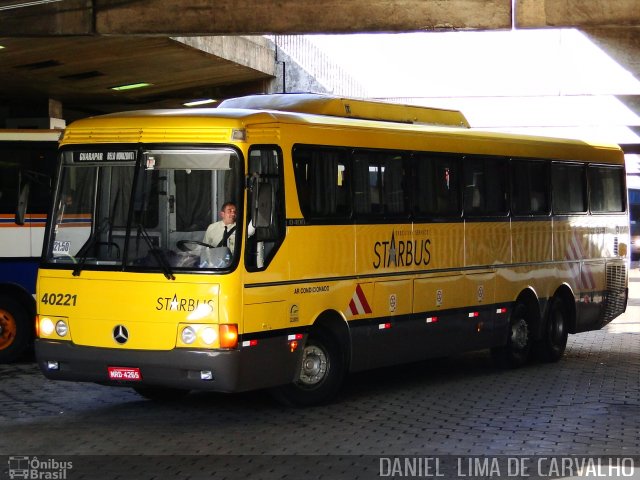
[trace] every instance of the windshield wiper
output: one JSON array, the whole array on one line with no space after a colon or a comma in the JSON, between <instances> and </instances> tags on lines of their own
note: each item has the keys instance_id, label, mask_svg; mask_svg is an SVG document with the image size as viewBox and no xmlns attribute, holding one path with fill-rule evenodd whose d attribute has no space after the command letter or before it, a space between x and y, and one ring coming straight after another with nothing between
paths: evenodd
<instances>
[{"instance_id":1,"label":"windshield wiper","mask_svg":"<svg viewBox=\"0 0 640 480\"><path fill-rule=\"evenodd\" d=\"M153 242L141 222L138 225L138 236L141 236L145 242L148 246L150 251L158 263L161 267L163 271L164 276L169 280L175 280L172 269L163 252L154 246Z\"/></svg>"},{"instance_id":2,"label":"windshield wiper","mask_svg":"<svg viewBox=\"0 0 640 480\"><path fill-rule=\"evenodd\" d=\"M94 232L85 243L78 252L77 256L79 260L74 269L72 273L73 276L79 276L86 262L90 250L96 243L99 237L106 229L109 226L110 222L108 218L105 218L101 224Z\"/></svg>"}]
</instances>

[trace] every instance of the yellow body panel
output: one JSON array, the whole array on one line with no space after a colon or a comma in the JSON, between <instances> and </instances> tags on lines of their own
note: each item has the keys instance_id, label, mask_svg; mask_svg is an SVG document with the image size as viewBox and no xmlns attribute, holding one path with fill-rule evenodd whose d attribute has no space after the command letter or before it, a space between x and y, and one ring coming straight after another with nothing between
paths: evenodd
<instances>
[{"instance_id":1,"label":"yellow body panel","mask_svg":"<svg viewBox=\"0 0 640 480\"><path fill-rule=\"evenodd\" d=\"M227 323L239 317L239 299L237 289L221 288L219 281L225 282L229 279L216 279L216 283L202 276L185 276L169 283L161 274L145 274L125 275L115 272L97 272L85 271L78 277L71 276L71 272L55 270L40 271L37 287L37 299L54 294L72 295L75 299L75 304L40 304L40 314L68 318L74 344L114 348L124 348L114 341L112 332L116 325L123 324L130 330L130 338L126 348L168 350L175 347L178 323L199 323L208 324ZM219 307L221 300L225 302L224 308Z\"/></svg>"}]
</instances>

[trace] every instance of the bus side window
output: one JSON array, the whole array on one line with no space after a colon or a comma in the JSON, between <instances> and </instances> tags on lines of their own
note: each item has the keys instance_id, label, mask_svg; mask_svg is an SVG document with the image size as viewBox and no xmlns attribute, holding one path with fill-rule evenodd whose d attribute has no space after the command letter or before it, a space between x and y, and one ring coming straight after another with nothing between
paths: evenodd
<instances>
[{"instance_id":1,"label":"bus side window","mask_svg":"<svg viewBox=\"0 0 640 480\"><path fill-rule=\"evenodd\" d=\"M354 162L354 212L365 216L386 217L409 215L409 203L407 197L408 193L405 188L405 172L408 168L408 162L401 152L377 150L361 150L355 152L353 156Z\"/></svg>"},{"instance_id":2,"label":"bus side window","mask_svg":"<svg viewBox=\"0 0 640 480\"><path fill-rule=\"evenodd\" d=\"M413 213L420 217L456 217L460 215L460 205L458 184L459 166L458 158L451 156L445 156L436 154L418 153L414 154L413 173Z\"/></svg>"},{"instance_id":3,"label":"bus side window","mask_svg":"<svg viewBox=\"0 0 640 480\"><path fill-rule=\"evenodd\" d=\"M507 211L507 193L506 160L501 158L467 157L464 164L464 207L465 213L473 216L492 215L505 215Z\"/></svg>"},{"instance_id":4,"label":"bus side window","mask_svg":"<svg viewBox=\"0 0 640 480\"><path fill-rule=\"evenodd\" d=\"M353 155L353 167L354 173L353 177L354 191L354 213L359 214L367 214L371 213L371 200L370 177L369 163L368 156L364 153L358 152Z\"/></svg>"},{"instance_id":5,"label":"bus side window","mask_svg":"<svg viewBox=\"0 0 640 480\"><path fill-rule=\"evenodd\" d=\"M350 194L350 183L349 166L346 161L346 151L342 149L310 146L296 146L293 153L298 197L304 218L318 220L347 218L351 215Z\"/></svg>"},{"instance_id":6,"label":"bus side window","mask_svg":"<svg viewBox=\"0 0 640 480\"><path fill-rule=\"evenodd\" d=\"M623 188L623 169L618 167L598 166L590 166L588 170L589 174L590 196L590 207L591 211L596 213L619 212L624 212L625 206Z\"/></svg>"},{"instance_id":7,"label":"bus side window","mask_svg":"<svg viewBox=\"0 0 640 480\"><path fill-rule=\"evenodd\" d=\"M513 215L545 215L549 213L548 194L548 171L546 162L528 160L513 160L511 168L512 202L511 208Z\"/></svg>"},{"instance_id":8,"label":"bus side window","mask_svg":"<svg viewBox=\"0 0 640 480\"><path fill-rule=\"evenodd\" d=\"M586 196L586 180L584 170L584 166L580 164L554 163L552 166L552 206L554 214L561 214L584 213L587 211Z\"/></svg>"},{"instance_id":9,"label":"bus side window","mask_svg":"<svg viewBox=\"0 0 640 480\"><path fill-rule=\"evenodd\" d=\"M248 172L249 186L247 221L248 221L245 255L245 265L248 270L259 270L267 267L283 240L285 233L285 217L283 191L281 184L282 173L281 168L282 154L278 148L270 146L253 146L249 153L249 168Z\"/></svg>"}]
</instances>

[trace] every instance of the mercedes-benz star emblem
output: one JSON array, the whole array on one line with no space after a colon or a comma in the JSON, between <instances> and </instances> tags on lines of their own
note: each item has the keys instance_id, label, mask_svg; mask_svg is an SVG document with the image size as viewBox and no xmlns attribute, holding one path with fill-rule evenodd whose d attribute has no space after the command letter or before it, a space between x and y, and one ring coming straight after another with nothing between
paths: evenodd
<instances>
[{"instance_id":1,"label":"mercedes-benz star emblem","mask_svg":"<svg viewBox=\"0 0 640 480\"><path fill-rule=\"evenodd\" d=\"M123 344L127 342L129 338L129 333L125 326L121 325L117 325L114 329L113 332L113 337L116 342L120 344Z\"/></svg>"}]
</instances>

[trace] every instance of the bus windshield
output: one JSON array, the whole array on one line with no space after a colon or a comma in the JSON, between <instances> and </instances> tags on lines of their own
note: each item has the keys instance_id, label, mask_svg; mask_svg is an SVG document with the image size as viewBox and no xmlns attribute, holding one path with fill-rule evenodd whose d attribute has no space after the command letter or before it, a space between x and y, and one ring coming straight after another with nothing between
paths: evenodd
<instances>
[{"instance_id":1,"label":"bus windshield","mask_svg":"<svg viewBox=\"0 0 640 480\"><path fill-rule=\"evenodd\" d=\"M160 271L171 279L175 270L227 269L233 263L236 229L230 224L230 237L214 245L205 242L206 229L218 220L219 213L227 202L233 202L240 219L241 178L240 161L235 151L227 148L205 149L173 148L146 150L134 147L115 150L64 150L54 205L52 226L45 254L45 262L72 267L76 276L86 269L125 268L131 270Z\"/></svg>"}]
</instances>

